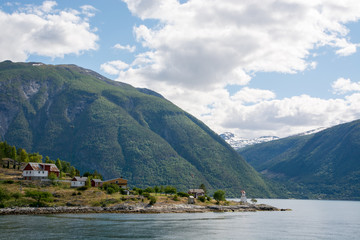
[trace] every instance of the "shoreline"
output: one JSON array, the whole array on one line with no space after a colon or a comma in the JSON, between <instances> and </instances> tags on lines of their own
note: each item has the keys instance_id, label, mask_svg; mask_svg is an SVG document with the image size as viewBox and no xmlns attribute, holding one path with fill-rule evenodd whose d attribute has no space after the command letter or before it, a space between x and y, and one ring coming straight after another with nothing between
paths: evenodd
<instances>
[{"instance_id":1,"label":"shoreline","mask_svg":"<svg viewBox=\"0 0 360 240\"><path fill-rule=\"evenodd\" d=\"M118 213L129 214L133 213L142 214L150 214L173 213L194 213L217 212L246 212L269 211L290 211L290 209L279 209L270 205L262 204L255 205L251 204L247 205L235 205L231 206L215 205L204 206L189 204L169 204L153 205L153 206L145 204L119 204L111 207L93 207L85 206L69 207L65 206L53 207L27 207L5 208L0 209L0 215L34 215L57 214L71 214L94 213Z\"/></svg>"}]
</instances>

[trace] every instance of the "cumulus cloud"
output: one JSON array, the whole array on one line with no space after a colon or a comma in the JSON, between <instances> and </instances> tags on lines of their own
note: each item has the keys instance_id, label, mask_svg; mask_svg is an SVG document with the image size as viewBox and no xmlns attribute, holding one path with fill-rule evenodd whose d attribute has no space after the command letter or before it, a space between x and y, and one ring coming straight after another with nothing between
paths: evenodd
<instances>
[{"instance_id":1,"label":"cumulus cloud","mask_svg":"<svg viewBox=\"0 0 360 240\"><path fill-rule=\"evenodd\" d=\"M145 23L133 27L135 38L147 50L136 55L134 61L128 64L127 68L117 69L118 80L138 86L154 89L187 111L198 117L219 133L225 130L230 130L243 136L271 134L282 136L323 126L329 126L345 121L349 121L359 117L360 110L356 103L359 99L356 94L327 100L304 95L281 99L276 99L275 93L269 90L246 87L255 72L275 72L292 74L316 68L317 64L313 51L325 46L332 48L337 55L346 56L356 53L359 44L350 42L349 31L345 24L360 20L360 6L357 0L338 1L334 0L316 0L312 1L292 0L239 1L231 0L189 0L184 3L174 0L124 0L132 14L143 20L151 19L159 21L157 25L149 27ZM243 88L232 96L225 88L229 85L236 85Z\"/></svg>"},{"instance_id":2,"label":"cumulus cloud","mask_svg":"<svg viewBox=\"0 0 360 240\"><path fill-rule=\"evenodd\" d=\"M294 73L317 67L316 63L308 60L312 50L319 47L328 45L335 48L336 54L346 56L356 52L358 45L350 42L347 37L348 30L344 24L349 22L358 20L360 16L360 5L355 1L348 0L344 2L319 0L315 1L289 0L268 0L259 2L247 1L219 0L190 0L182 4L175 0L139 0L135 1L123 0L133 14L142 19L155 19L159 21L158 25L150 28L144 25L134 26L134 32L137 40L152 53L149 63L138 68L132 63L131 76L137 79L143 78L153 81L162 81L190 88L205 86L212 87L223 86L230 83L241 85L246 84L242 75L228 74L240 70L247 74L255 71Z\"/></svg>"},{"instance_id":3,"label":"cumulus cloud","mask_svg":"<svg viewBox=\"0 0 360 240\"><path fill-rule=\"evenodd\" d=\"M115 46L114 44L114 48L122 50L126 50L130 52L134 52L136 50L136 46L132 46L128 45L124 46L120 44L116 44Z\"/></svg>"},{"instance_id":4,"label":"cumulus cloud","mask_svg":"<svg viewBox=\"0 0 360 240\"><path fill-rule=\"evenodd\" d=\"M360 91L360 82L353 82L349 79L342 78L338 78L332 85L333 91L335 94L344 94L349 92Z\"/></svg>"},{"instance_id":5,"label":"cumulus cloud","mask_svg":"<svg viewBox=\"0 0 360 240\"><path fill-rule=\"evenodd\" d=\"M96 50L98 47L97 43L98 37L91 28L87 18L93 16L94 8L88 5L82 7L83 13L72 9L60 10L55 8L57 4L55 1L44 1L42 5L38 6L34 5L27 5L15 12L9 14L0 10L0 26L1 30L0 39L0 60L26 61L28 57L32 54L54 58L57 57L62 57L67 54L80 54L85 51L92 50Z\"/></svg>"}]
</instances>

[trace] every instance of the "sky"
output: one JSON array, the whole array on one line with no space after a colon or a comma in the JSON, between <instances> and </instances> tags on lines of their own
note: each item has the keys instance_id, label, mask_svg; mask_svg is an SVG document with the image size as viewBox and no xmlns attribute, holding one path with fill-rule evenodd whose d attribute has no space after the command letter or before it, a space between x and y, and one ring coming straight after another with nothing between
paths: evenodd
<instances>
[{"instance_id":1,"label":"sky","mask_svg":"<svg viewBox=\"0 0 360 240\"><path fill-rule=\"evenodd\" d=\"M8 1L0 0L0 61L9 60L16 62L41 62L47 64L73 64L93 70L113 80L129 83L135 87L144 87L154 90L204 122L217 133L231 132L241 137L250 138L262 136L274 136L283 137L322 127L328 127L360 118L360 21L360 2L356 0L208 0L114 0L99 1L89 0L36 1L32 0Z\"/></svg>"}]
</instances>

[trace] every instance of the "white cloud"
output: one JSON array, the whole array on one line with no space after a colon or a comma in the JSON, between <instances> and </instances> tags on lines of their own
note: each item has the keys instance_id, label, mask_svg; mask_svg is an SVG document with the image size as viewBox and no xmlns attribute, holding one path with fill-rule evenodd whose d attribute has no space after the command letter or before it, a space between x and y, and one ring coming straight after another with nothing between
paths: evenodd
<instances>
[{"instance_id":1,"label":"white cloud","mask_svg":"<svg viewBox=\"0 0 360 240\"><path fill-rule=\"evenodd\" d=\"M149 81L163 81L189 88L201 88L206 85L207 89L232 84L244 85L244 81L240 75L228 74L237 71L242 71L246 74L255 71L293 73L315 68L317 63L308 60L311 51L318 47L327 45L335 48L336 53L342 56L346 56L356 52L358 45L350 42L347 37L349 31L344 24L349 22L358 20L360 16L360 5L355 1L336 1L320 0L314 1L290 0L244 1L224 0L190 0L182 4L175 0L123 0L133 14L143 19L157 19L160 25L150 28L144 25L133 27L136 38L145 47L149 48L152 56L148 64L133 68L128 70L135 79L143 78Z\"/></svg>"},{"instance_id":2,"label":"white cloud","mask_svg":"<svg viewBox=\"0 0 360 240\"><path fill-rule=\"evenodd\" d=\"M114 44L114 48L122 50L126 50L130 52L134 52L136 50L136 46L132 46L128 45L124 46L120 44L116 44L115 46Z\"/></svg>"},{"instance_id":3,"label":"white cloud","mask_svg":"<svg viewBox=\"0 0 360 240\"><path fill-rule=\"evenodd\" d=\"M101 65L100 68L105 72L109 74L116 75L120 74L122 71L123 70L128 68L129 66L128 64L119 60L115 60L117 61L110 61Z\"/></svg>"},{"instance_id":4,"label":"white cloud","mask_svg":"<svg viewBox=\"0 0 360 240\"><path fill-rule=\"evenodd\" d=\"M353 82L349 79L342 78L338 78L332 85L333 91L336 94L344 94L350 92L356 91L360 91L360 82Z\"/></svg>"},{"instance_id":5,"label":"white cloud","mask_svg":"<svg viewBox=\"0 0 360 240\"><path fill-rule=\"evenodd\" d=\"M53 1L45 1L42 5L38 6L32 5L26 5L26 8L21 8L17 11L12 13L6 13L0 10L0 27L1 31L0 38L0 60L26 61L28 57L32 54L54 58L57 57L62 57L67 54L80 54L84 51L97 49L98 36L93 31L90 26L87 18L89 14L83 18L81 13L73 9L61 10L54 9L57 4ZM82 9L88 12L92 9L88 6Z\"/></svg>"},{"instance_id":6,"label":"white cloud","mask_svg":"<svg viewBox=\"0 0 360 240\"><path fill-rule=\"evenodd\" d=\"M356 52L359 45L350 41L349 30L345 24L360 20L360 5L357 0L315 0L311 1L295 0L273 0L251 1L221 0L190 0L182 4L175 0L124 0L132 14L144 20L149 19L158 20L158 25L150 27L144 24L133 27L135 38L147 50L136 55L135 60L125 69L117 70L118 80L157 91L184 109L202 120L218 133L229 130L244 136L274 135L285 136L314 128L333 125L360 117L359 96L355 94L342 98L326 99L313 98L307 95L295 96L290 98L276 99L275 93L269 90L244 87L231 97L225 86L231 85L246 86L255 72L265 72L296 73L317 68L317 62L312 59L318 55L312 51L325 46L332 47L338 56L347 56Z\"/></svg>"}]
</instances>

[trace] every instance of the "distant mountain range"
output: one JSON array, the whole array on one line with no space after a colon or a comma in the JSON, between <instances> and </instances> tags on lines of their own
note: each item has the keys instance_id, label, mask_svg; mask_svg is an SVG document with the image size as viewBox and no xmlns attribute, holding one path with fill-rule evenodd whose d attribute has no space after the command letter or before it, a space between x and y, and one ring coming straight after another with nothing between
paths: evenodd
<instances>
[{"instance_id":1,"label":"distant mountain range","mask_svg":"<svg viewBox=\"0 0 360 240\"><path fill-rule=\"evenodd\" d=\"M235 149L237 150L245 147L260 143L271 141L279 139L279 137L273 136L264 136L256 138L248 139L236 136L234 133L229 132L225 132L225 133L220 134L221 139L222 138L230 145Z\"/></svg>"},{"instance_id":2,"label":"distant mountain range","mask_svg":"<svg viewBox=\"0 0 360 240\"><path fill-rule=\"evenodd\" d=\"M276 191L233 149L220 137L199 120L176 106L157 93L147 89L137 89L127 84L110 80L90 70L73 65L47 65L40 63L14 63L6 60L0 64L0 136L10 144L25 149L29 152L38 152L44 156L48 155L51 159L58 158L68 161L82 172L97 170L107 179L121 176L129 180L129 186L144 187L158 185L172 185L183 191L197 187L203 183L211 191L222 189L226 191L228 196L237 196L243 188L252 196L261 197L277 197Z\"/></svg>"},{"instance_id":3,"label":"distant mountain range","mask_svg":"<svg viewBox=\"0 0 360 240\"><path fill-rule=\"evenodd\" d=\"M272 141L280 139L279 137L275 136L263 136L255 138L248 139L237 136L233 133L229 132L225 132L219 135L222 138L230 145L236 150L238 150L242 148L256 144ZM326 129L323 127L311 130L294 135L292 136L303 136L313 134L320 131Z\"/></svg>"},{"instance_id":4,"label":"distant mountain range","mask_svg":"<svg viewBox=\"0 0 360 240\"><path fill-rule=\"evenodd\" d=\"M258 144L237 150L254 168L266 176L284 184L289 192L289 197L304 198L347 199L353 199L360 200L360 120L335 126L315 133L288 137L269 142Z\"/></svg>"}]
</instances>

